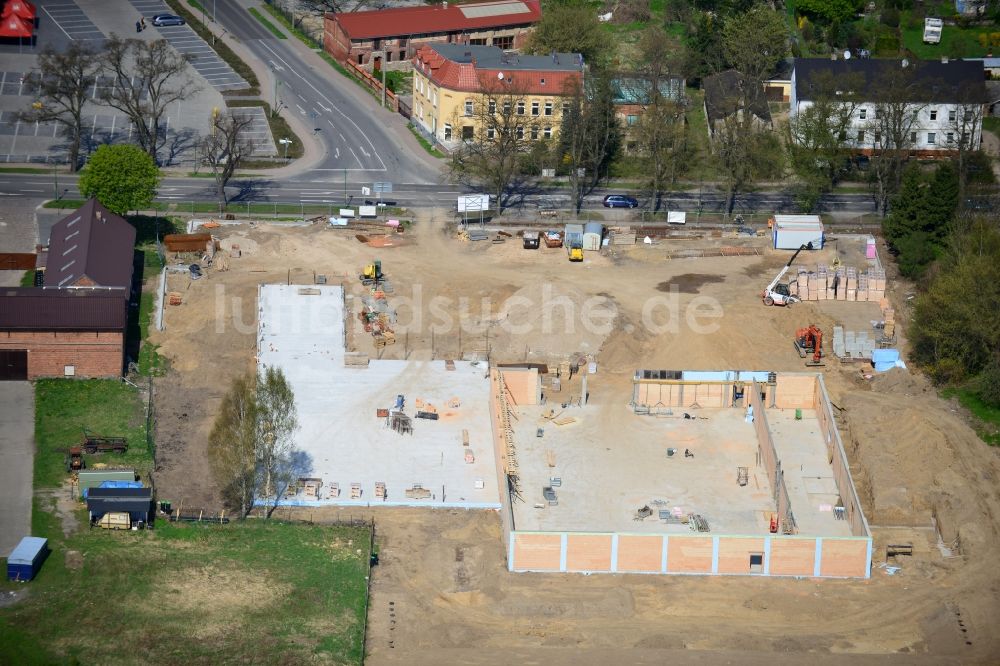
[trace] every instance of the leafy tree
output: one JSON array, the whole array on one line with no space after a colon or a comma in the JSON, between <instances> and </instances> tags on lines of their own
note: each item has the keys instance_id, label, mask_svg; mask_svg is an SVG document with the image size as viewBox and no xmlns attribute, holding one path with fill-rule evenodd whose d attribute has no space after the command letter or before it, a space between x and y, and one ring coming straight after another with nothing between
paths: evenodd
<instances>
[{"instance_id":1,"label":"leafy tree","mask_svg":"<svg viewBox=\"0 0 1000 666\"><path fill-rule=\"evenodd\" d=\"M683 70L689 79L696 81L724 70L726 63L723 47L722 34L720 28L721 20L713 14L703 13L698 15L688 33L685 45Z\"/></svg>"},{"instance_id":2,"label":"leafy tree","mask_svg":"<svg viewBox=\"0 0 1000 666\"><path fill-rule=\"evenodd\" d=\"M851 20L862 8L865 0L796 0L795 8L798 13L817 18L827 22L843 22Z\"/></svg>"},{"instance_id":3,"label":"leafy tree","mask_svg":"<svg viewBox=\"0 0 1000 666\"><path fill-rule=\"evenodd\" d=\"M752 124L746 127L736 115L732 115L717 125L713 139L714 157L724 177L726 192L725 214L730 214L733 209L736 194L760 178L780 176L784 166L782 149L775 134Z\"/></svg>"},{"instance_id":4,"label":"leafy tree","mask_svg":"<svg viewBox=\"0 0 1000 666\"><path fill-rule=\"evenodd\" d=\"M212 119L211 131L200 140L198 153L202 163L210 167L215 178L217 198L222 212L228 201L225 188L235 172L254 150L254 141L245 134L253 122L253 116L233 112L223 114L215 114Z\"/></svg>"},{"instance_id":5,"label":"leafy tree","mask_svg":"<svg viewBox=\"0 0 1000 666\"><path fill-rule=\"evenodd\" d=\"M101 73L102 65L97 53L87 42L73 41L62 53L48 46L38 55L38 73L31 77L31 91L37 96L37 100L28 111L17 115L22 122L54 122L59 125L63 134L69 141L69 163L71 171L76 171L80 166L81 147L87 133L82 110L89 99L97 77Z\"/></svg>"},{"instance_id":6,"label":"leafy tree","mask_svg":"<svg viewBox=\"0 0 1000 666\"><path fill-rule=\"evenodd\" d=\"M746 109L753 108L753 103L764 96L763 83L788 53L788 30L783 15L764 5L757 5L746 12L726 19L722 28L722 38L723 52L729 64L744 76L745 82L741 93L743 98L741 108ZM752 121L752 114L744 114L744 130Z\"/></svg>"},{"instance_id":7,"label":"leafy tree","mask_svg":"<svg viewBox=\"0 0 1000 666\"><path fill-rule=\"evenodd\" d=\"M610 37L597 19L597 12L588 4L547 4L541 20L532 32L525 49L526 53L541 54L548 54L553 51L564 53L581 53L588 64L600 64L606 60L611 49Z\"/></svg>"},{"instance_id":8,"label":"leafy tree","mask_svg":"<svg viewBox=\"0 0 1000 666\"><path fill-rule=\"evenodd\" d=\"M265 367L258 375L251 373L235 379L224 398L209 437L209 457L213 472L228 503L239 509L241 517L246 517L258 502L263 505L266 517L270 517L277 505L277 501L296 477L309 471L309 461L293 447L292 436L298 426L297 413L292 390L280 369Z\"/></svg>"},{"instance_id":9,"label":"leafy tree","mask_svg":"<svg viewBox=\"0 0 1000 666\"><path fill-rule=\"evenodd\" d=\"M996 324L996 314L1000 307L1000 233L994 219L981 218L963 218L957 222L941 260L940 268L927 290L917 298L910 332L914 359L925 366L938 382L961 382L969 378L979 377L979 394L984 400L995 401L998 383L989 381L998 377L997 365L1000 360L1000 328Z\"/></svg>"},{"instance_id":10,"label":"leafy tree","mask_svg":"<svg viewBox=\"0 0 1000 666\"><path fill-rule=\"evenodd\" d=\"M905 276L914 277L920 275L944 246L952 219L958 204L958 176L951 163L941 163L932 176L926 177L917 164L910 165L904 172L899 193L894 197L890 214L883 220L883 230L890 247L896 252L900 270Z\"/></svg>"},{"instance_id":11,"label":"leafy tree","mask_svg":"<svg viewBox=\"0 0 1000 666\"><path fill-rule=\"evenodd\" d=\"M370 4L370 0L297 0L298 6L303 10L320 17L327 13L342 13L358 11L364 9Z\"/></svg>"},{"instance_id":12,"label":"leafy tree","mask_svg":"<svg viewBox=\"0 0 1000 666\"><path fill-rule=\"evenodd\" d=\"M257 494L256 442L258 414L253 374L235 378L222 401L209 437L208 446L209 461L214 475L221 487L224 499L229 505L237 508L241 517L246 517L252 511Z\"/></svg>"},{"instance_id":13,"label":"leafy tree","mask_svg":"<svg viewBox=\"0 0 1000 666\"><path fill-rule=\"evenodd\" d=\"M257 378L256 391L257 434L257 464L260 476L260 493L264 500L265 516L269 518L277 506L277 501L294 480L298 472L308 472L300 466L293 446L292 435L299 427L293 391L279 368L267 367Z\"/></svg>"},{"instance_id":14,"label":"leafy tree","mask_svg":"<svg viewBox=\"0 0 1000 666\"><path fill-rule=\"evenodd\" d=\"M100 99L103 103L125 114L133 125L135 141L157 162L158 152L167 139L165 129L160 122L170 104L187 98L199 90L186 76L189 65L189 57L178 54L165 40L146 41L137 39L122 39L113 34L104 44L104 64L112 78L111 85L103 88Z\"/></svg>"},{"instance_id":15,"label":"leafy tree","mask_svg":"<svg viewBox=\"0 0 1000 666\"><path fill-rule=\"evenodd\" d=\"M694 153L685 119L684 106L676 102L664 99L658 92L654 92L652 101L646 108L635 129L634 135L640 151L639 159L643 166L651 196L650 205L651 210L659 209L661 193L676 182L677 177L684 172Z\"/></svg>"},{"instance_id":16,"label":"leafy tree","mask_svg":"<svg viewBox=\"0 0 1000 666\"><path fill-rule=\"evenodd\" d=\"M126 144L112 145L105 144L98 147L81 173L79 181L80 192L87 198L96 197L100 203L113 212L122 215L148 206L155 196L161 175L158 168L151 157L138 147Z\"/></svg>"}]
</instances>

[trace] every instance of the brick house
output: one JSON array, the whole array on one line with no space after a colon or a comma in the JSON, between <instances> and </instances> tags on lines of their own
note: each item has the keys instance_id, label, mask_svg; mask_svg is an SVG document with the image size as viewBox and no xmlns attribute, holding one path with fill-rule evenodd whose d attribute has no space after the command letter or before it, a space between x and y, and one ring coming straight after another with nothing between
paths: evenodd
<instances>
[{"instance_id":1,"label":"brick house","mask_svg":"<svg viewBox=\"0 0 1000 666\"><path fill-rule=\"evenodd\" d=\"M51 231L42 287L0 289L0 380L29 380L41 377L115 377L121 374L124 366L127 318L133 279L135 228L93 199L55 224Z\"/></svg>"},{"instance_id":2,"label":"brick house","mask_svg":"<svg viewBox=\"0 0 1000 666\"><path fill-rule=\"evenodd\" d=\"M324 49L339 61L349 61L367 69L409 69L414 55L423 45L434 43L448 43L468 45L495 46L504 50L517 50L523 45L533 27L542 17L540 0L502 0L494 2L454 5L444 2L435 5L326 14L324 18Z\"/></svg>"},{"instance_id":3,"label":"brick house","mask_svg":"<svg viewBox=\"0 0 1000 666\"><path fill-rule=\"evenodd\" d=\"M115 377L122 374L128 301L119 292L107 290L73 289L8 288L0 290L0 380L31 380L43 377Z\"/></svg>"}]
</instances>

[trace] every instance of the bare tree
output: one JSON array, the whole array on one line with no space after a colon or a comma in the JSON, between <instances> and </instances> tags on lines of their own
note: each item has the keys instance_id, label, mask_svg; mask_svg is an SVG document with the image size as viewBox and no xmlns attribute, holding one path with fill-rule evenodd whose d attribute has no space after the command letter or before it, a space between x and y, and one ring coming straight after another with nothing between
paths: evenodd
<instances>
[{"instance_id":1,"label":"bare tree","mask_svg":"<svg viewBox=\"0 0 1000 666\"><path fill-rule=\"evenodd\" d=\"M740 91L742 109L753 109L764 96L764 82L788 51L788 29L784 16L761 2L742 14L734 14L725 21L722 30L723 51L727 60L743 77L745 82ZM751 114L744 114L742 121L744 131L748 131L753 120Z\"/></svg>"},{"instance_id":2,"label":"bare tree","mask_svg":"<svg viewBox=\"0 0 1000 666\"><path fill-rule=\"evenodd\" d=\"M198 155L201 163L210 167L215 178L217 198L222 212L228 201L225 188L237 169L254 151L254 141L245 134L253 121L253 116L233 110L228 113L217 113L213 115L210 133L201 139L198 148Z\"/></svg>"},{"instance_id":3,"label":"bare tree","mask_svg":"<svg viewBox=\"0 0 1000 666\"><path fill-rule=\"evenodd\" d=\"M788 122L788 151L792 167L800 181L796 187L798 203L803 209L812 210L818 203L821 197L833 187L837 180L840 169L850 154L852 145L847 134L852 125L852 119L861 101L858 93L862 88L863 81L859 76L848 74L836 77L829 71L817 73L810 82L813 92L808 106L803 106Z\"/></svg>"},{"instance_id":4,"label":"bare tree","mask_svg":"<svg viewBox=\"0 0 1000 666\"><path fill-rule=\"evenodd\" d=\"M891 198L899 189L905 164L910 158L920 126L920 113L928 104L914 101L923 97L923 88L929 85L925 81L918 85L911 68L906 66L887 70L877 83L879 99L874 105L874 114L867 126L872 138L872 184L878 212L882 217L886 214Z\"/></svg>"},{"instance_id":5,"label":"bare tree","mask_svg":"<svg viewBox=\"0 0 1000 666\"><path fill-rule=\"evenodd\" d=\"M606 73L592 72L583 83L574 82L570 89L560 131L560 152L563 157L563 162L569 165L574 208L577 213L581 210L584 196L595 188L598 182L607 175L610 165L620 148L621 132L615 113L610 75Z\"/></svg>"},{"instance_id":6,"label":"bare tree","mask_svg":"<svg viewBox=\"0 0 1000 666\"><path fill-rule=\"evenodd\" d=\"M528 114L526 107L527 100L523 87L515 80L507 79L501 80L482 74L480 82L481 93L469 102L472 106L465 109L465 115L451 117L452 132L459 132L463 144L452 153L451 172L461 180L468 182L479 182L486 186L497 199L497 206L502 209L505 205L508 188L521 171L521 157L530 148L533 138L538 139L539 118Z\"/></svg>"},{"instance_id":7,"label":"bare tree","mask_svg":"<svg viewBox=\"0 0 1000 666\"><path fill-rule=\"evenodd\" d=\"M948 132L952 134L950 144L955 152L955 160L958 176L960 206L964 206L969 174L970 155L978 151L981 138L982 123L985 107L981 88L977 86L962 86L958 91L957 103L948 109Z\"/></svg>"},{"instance_id":8,"label":"bare tree","mask_svg":"<svg viewBox=\"0 0 1000 666\"><path fill-rule=\"evenodd\" d=\"M298 7L303 10L318 16L322 16L327 13L342 13L358 11L376 3L374 3L369 0L297 0Z\"/></svg>"},{"instance_id":9,"label":"bare tree","mask_svg":"<svg viewBox=\"0 0 1000 666\"><path fill-rule=\"evenodd\" d=\"M647 106L635 129L635 136L640 152L639 158L645 167L645 172L651 193L650 210L654 211L658 209L662 192L674 184L679 174L683 172L686 164L694 155L688 140L688 132L683 105L673 101L665 99L657 92L652 103Z\"/></svg>"},{"instance_id":10,"label":"bare tree","mask_svg":"<svg viewBox=\"0 0 1000 666\"><path fill-rule=\"evenodd\" d=\"M294 450L292 435L299 426L293 392L282 371L278 368L266 367L257 379L256 395L257 417L257 460L260 494L263 500L266 517L270 517L277 506L277 502L294 479Z\"/></svg>"},{"instance_id":11,"label":"bare tree","mask_svg":"<svg viewBox=\"0 0 1000 666\"><path fill-rule=\"evenodd\" d=\"M37 96L31 109L16 115L23 122L53 122L59 125L62 133L69 141L69 162L72 172L80 168L80 153L86 130L83 123L83 110L102 68L102 64L95 50L85 42L73 41L64 52L59 52L48 46L38 55L38 72L31 77L31 92Z\"/></svg>"},{"instance_id":12,"label":"bare tree","mask_svg":"<svg viewBox=\"0 0 1000 666\"><path fill-rule=\"evenodd\" d=\"M159 149L166 141L166 133L161 121L169 105L195 94L198 90L186 75L189 65L189 58L178 54L165 40L146 41L134 39L122 39L113 34L105 43L104 63L113 80L111 85L101 92L101 102L125 114L134 126L134 135L139 145L156 160Z\"/></svg>"},{"instance_id":13,"label":"bare tree","mask_svg":"<svg viewBox=\"0 0 1000 666\"><path fill-rule=\"evenodd\" d=\"M236 378L224 397L209 437L208 453L213 472L227 502L238 509L241 517L246 517L252 511L258 488L257 477L257 404L254 378L252 374Z\"/></svg>"}]
</instances>

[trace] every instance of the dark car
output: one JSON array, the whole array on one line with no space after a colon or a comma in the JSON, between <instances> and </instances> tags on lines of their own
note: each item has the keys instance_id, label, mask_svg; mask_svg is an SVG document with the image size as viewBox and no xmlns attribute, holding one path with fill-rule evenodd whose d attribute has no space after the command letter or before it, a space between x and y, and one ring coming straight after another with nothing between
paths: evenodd
<instances>
[{"instance_id":1,"label":"dark car","mask_svg":"<svg viewBox=\"0 0 1000 666\"><path fill-rule=\"evenodd\" d=\"M154 16L153 16L151 21L154 26L175 26L184 25L185 21L182 17L172 14L159 14Z\"/></svg>"},{"instance_id":2,"label":"dark car","mask_svg":"<svg viewBox=\"0 0 1000 666\"><path fill-rule=\"evenodd\" d=\"M604 198L603 203L604 207L611 208L615 208L619 207L626 208L635 208L639 206L638 201L634 197L623 195L609 195Z\"/></svg>"}]
</instances>

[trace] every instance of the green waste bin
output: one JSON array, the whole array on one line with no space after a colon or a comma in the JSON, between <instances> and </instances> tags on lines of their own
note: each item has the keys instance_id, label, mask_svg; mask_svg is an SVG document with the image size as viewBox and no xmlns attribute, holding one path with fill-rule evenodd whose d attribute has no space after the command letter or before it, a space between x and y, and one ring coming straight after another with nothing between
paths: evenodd
<instances>
[{"instance_id":1,"label":"green waste bin","mask_svg":"<svg viewBox=\"0 0 1000 666\"><path fill-rule=\"evenodd\" d=\"M795 420L802 420L802 412L801 408L796 408L795 411Z\"/></svg>"}]
</instances>

